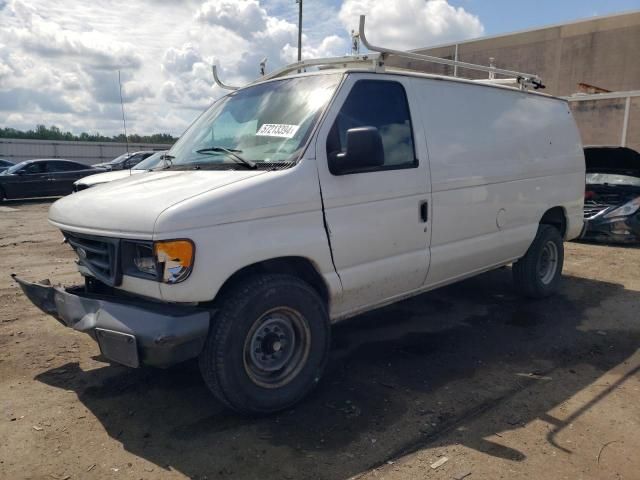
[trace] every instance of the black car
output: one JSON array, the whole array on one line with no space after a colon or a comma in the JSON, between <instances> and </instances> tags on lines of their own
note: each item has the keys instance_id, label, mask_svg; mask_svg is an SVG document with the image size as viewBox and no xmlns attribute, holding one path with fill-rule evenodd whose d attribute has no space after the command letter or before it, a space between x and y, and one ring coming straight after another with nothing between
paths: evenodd
<instances>
[{"instance_id":1,"label":"black car","mask_svg":"<svg viewBox=\"0 0 640 480\"><path fill-rule=\"evenodd\" d=\"M102 168L108 170L119 170L130 169L136 166L136 165L156 152L152 151L138 151L140 152L125 153L108 162L96 164L94 167Z\"/></svg>"},{"instance_id":2,"label":"black car","mask_svg":"<svg viewBox=\"0 0 640 480\"><path fill-rule=\"evenodd\" d=\"M0 159L0 173L5 170L6 170L15 164L5 159Z\"/></svg>"},{"instance_id":3,"label":"black car","mask_svg":"<svg viewBox=\"0 0 640 480\"><path fill-rule=\"evenodd\" d=\"M585 228L581 237L590 240L602 240L616 242L640 242L640 153L632 149L624 147L615 147L600 146L585 148L586 174L586 183L584 209Z\"/></svg>"},{"instance_id":4,"label":"black car","mask_svg":"<svg viewBox=\"0 0 640 480\"><path fill-rule=\"evenodd\" d=\"M58 196L66 195L72 192L74 182L82 177L104 171L73 161L58 159L40 159L21 162L0 173L0 200L24 198Z\"/></svg>"}]
</instances>

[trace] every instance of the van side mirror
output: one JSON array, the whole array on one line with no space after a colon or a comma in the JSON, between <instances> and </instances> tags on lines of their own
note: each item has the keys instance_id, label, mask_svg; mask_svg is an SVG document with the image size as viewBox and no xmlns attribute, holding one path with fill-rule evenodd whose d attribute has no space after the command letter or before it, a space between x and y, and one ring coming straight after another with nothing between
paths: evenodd
<instances>
[{"instance_id":1,"label":"van side mirror","mask_svg":"<svg viewBox=\"0 0 640 480\"><path fill-rule=\"evenodd\" d=\"M346 141L346 151L331 156L328 160L331 173L335 175L339 175L369 171L375 169L384 165L384 152L382 138L377 128L370 126L354 128L347 130Z\"/></svg>"}]
</instances>

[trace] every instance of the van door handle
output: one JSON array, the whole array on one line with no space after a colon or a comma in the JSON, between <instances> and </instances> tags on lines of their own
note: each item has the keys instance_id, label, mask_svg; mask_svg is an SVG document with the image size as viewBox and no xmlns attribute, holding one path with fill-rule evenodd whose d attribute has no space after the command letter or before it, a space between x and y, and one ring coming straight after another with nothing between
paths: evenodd
<instances>
[{"instance_id":1,"label":"van door handle","mask_svg":"<svg viewBox=\"0 0 640 480\"><path fill-rule=\"evenodd\" d=\"M428 201L422 201L420 204L420 214L422 222L427 222L428 220Z\"/></svg>"}]
</instances>

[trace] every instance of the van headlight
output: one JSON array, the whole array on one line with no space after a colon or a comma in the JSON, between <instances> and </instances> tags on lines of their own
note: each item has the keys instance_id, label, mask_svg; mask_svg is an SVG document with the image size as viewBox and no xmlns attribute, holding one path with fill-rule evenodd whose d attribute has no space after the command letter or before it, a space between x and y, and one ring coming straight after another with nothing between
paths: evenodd
<instances>
[{"instance_id":1,"label":"van headlight","mask_svg":"<svg viewBox=\"0 0 640 480\"><path fill-rule=\"evenodd\" d=\"M154 257L152 244L136 243L134 246L134 250L132 258L133 266L141 273L148 275L154 279L158 277L158 272L155 258Z\"/></svg>"},{"instance_id":2,"label":"van headlight","mask_svg":"<svg viewBox=\"0 0 640 480\"><path fill-rule=\"evenodd\" d=\"M190 275L193 265L195 248L193 243L189 240L173 240L171 241L164 241L154 242L154 251L158 269L161 274L161 280L168 284L178 283L184 280Z\"/></svg>"},{"instance_id":3,"label":"van headlight","mask_svg":"<svg viewBox=\"0 0 640 480\"><path fill-rule=\"evenodd\" d=\"M181 239L177 240L168 240L153 242L143 242L124 240L122 246L123 274L173 284L184 281L191 273L194 261L195 247L191 240Z\"/></svg>"},{"instance_id":4,"label":"van headlight","mask_svg":"<svg viewBox=\"0 0 640 480\"><path fill-rule=\"evenodd\" d=\"M604 218L608 218L619 217L627 216L633 214L640 209L640 196L634 199L619 207L618 207L604 215Z\"/></svg>"}]
</instances>

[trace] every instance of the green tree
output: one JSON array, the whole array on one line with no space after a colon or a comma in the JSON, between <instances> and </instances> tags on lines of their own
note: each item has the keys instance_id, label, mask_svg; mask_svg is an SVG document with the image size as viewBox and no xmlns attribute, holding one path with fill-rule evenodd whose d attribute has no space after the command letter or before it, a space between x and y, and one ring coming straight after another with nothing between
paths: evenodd
<instances>
[{"instance_id":1,"label":"green tree","mask_svg":"<svg viewBox=\"0 0 640 480\"><path fill-rule=\"evenodd\" d=\"M98 142L125 142L125 136L122 134L111 136L105 136L99 133L92 133L82 132L79 134L75 134L69 131L64 132L58 127L54 125L48 127L39 123L33 130L19 130L8 127L0 127L0 138L32 139L45 140L81 141ZM150 135L144 135L132 134L127 136L130 143L148 143L171 144L178 139L167 133L155 133Z\"/></svg>"}]
</instances>

